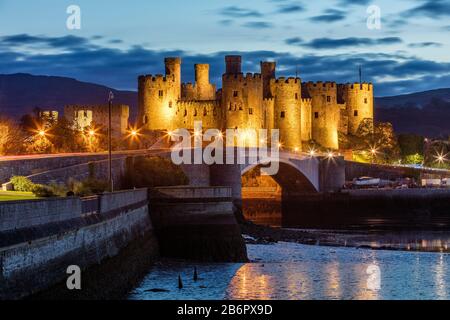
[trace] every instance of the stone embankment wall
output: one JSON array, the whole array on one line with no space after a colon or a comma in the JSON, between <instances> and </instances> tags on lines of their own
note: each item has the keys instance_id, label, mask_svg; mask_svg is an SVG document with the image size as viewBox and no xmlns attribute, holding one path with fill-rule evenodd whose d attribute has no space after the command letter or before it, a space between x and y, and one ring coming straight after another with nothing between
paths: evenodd
<instances>
[{"instance_id":1,"label":"stone embankment wall","mask_svg":"<svg viewBox=\"0 0 450 320\"><path fill-rule=\"evenodd\" d=\"M233 211L232 192L230 187L206 187L202 188L184 187L176 188L160 188L151 196L150 207L151 217L155 227L160 245L161 255L170 257L194 259L202 261L225 262L240 262L247 261L246 247Z\"/></svg>"},{"instance_id":2,"label":"stone embankment wall","mask_svg":"<svg viewBox=\"0 0 450 320\"><path fill-rule=\"evenodd\" d=\"M38 293L67 279L67 268L71 265L76 265L85 270L115 256L136 241L140 241L145 238L150 245L147 254L151 256L157 256L158 248L148 210L148 197L146 189L107 194L86 199L74 198L27 201L23 202L5 202L0 204L0 299L19 299ZM111 272L112 283L117 280L113 278L123 275Z\"/></svg>"}]
</instances>

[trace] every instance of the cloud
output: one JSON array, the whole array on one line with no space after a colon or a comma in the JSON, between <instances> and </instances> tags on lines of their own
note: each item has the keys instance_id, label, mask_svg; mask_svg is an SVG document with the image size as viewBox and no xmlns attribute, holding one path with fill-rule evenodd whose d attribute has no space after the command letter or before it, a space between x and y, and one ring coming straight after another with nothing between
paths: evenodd
<instances>
[{"instance_id":1,"label":"cloud","mask_svg":"<svg viewBox=\"0 0 450 320\"><path fill-rule=\"evenodd\" d=\"M374 1L371 0L340 0L339 3L339 5L344 6L358 5L363 6L368 5Z\"/></svg>"},{"instance_id":2,"label":"cloud","mask_svg":"<svg viewBox=\"0 0 450 320\"><path fill-rule=\"evenodd\" d=\"M243 24L243 27L257 29L265 29L273 27L273 26L271 23L262 21L252 21Z\"/></svg>"},{"instance_id":3,"label":"cloud","mask_svg":"<svg viewBox=\"0 0 450 320\"><path fill-rule=\"evenodd\" d=\"M320 38L314 39L309 42L299 42L294 40L297 38L291 38L284 41L288 44L295 45L316 49L334 49L348 47L370 46L381 45L386 45L402 43L401 39L397 37L388 37L375 39L367 38L350 37L348 38L333 39L329 38Z\"/></svg>"},{"instance_id":4,"label":"cloud","mask_svg":"<svg viewBox=\"0 0 450 320\"><path fill-rule=\"evenodd\" d=\"M450 2L447 0L422 0L422 4L404 12L403 15L407 17L416 16L424 16L435 19L435 18L450 17Z\"/></svg>"},{"instance_id":5,"label":"cloud","mask_svg":"<svg viewBox=\"0 0 450 320\"><path fill-rule=\"evenodd\" d=\"M357 65L363 65L363 80L375 82L376 96L399 94L444 87L450 87L450 63L430 61L399 53L393 54L370 52L358 54L332 54L328 55L306 54L299 56L286 52L266 51L249 51L245 52L223 51L207 54L199 54L177 50L152 50L139 46L133 46L123 50L93 44L92 40L81 38L77 43L85 43L86 47L78 47L76 51L71 44L56 38L25 35L19 36L0 37L0 43L4 43L5 38L15 46L5 45L0 47L0 70L5 73L29 73L39 75L50 75L71 77L79 80L101 84L120 89L137 90L137 77L142 74L153 74L164 73L164 56L181 56L183 60L182 71L184 81L194 81L194 63L209 63L211 67L211 81L221 86L221 76L225 68L224 56L228 54L239 54L243 56L243 71L248 72L260 72L259 62L264 60L277 61L278 69L278 76L293 76L298 66L303 81L335 81L341 83L358 81ZM36 46L56 44L55 50L45 54L39 50L33 51L24 51L20 48L31 41ZM302 38L291 38L291 43L303 43ZM66 43L66 48L61 44Z\"/></svg>"},{"instance_id":6,"label":"cloud","mask_svg":"<svg viewBox=\"0 0 450 320\"><path fill-rule=\"evenodd\" d=\"M316 16L310 18L311 21L316 22L334 22L343 20L347 17L345 11L334 9L327 9L324 13L324 14Z\"/></svg>"},{"instance_id":7,"label":"cloud","mask_svg":"<svg viewBox=\"0 0 450 320\"><path fill-rule=\"evenodd\" d=\"M303 39L299 37L292 37L294 38L289 38L285 40L286 44L293 45L300 45L304 43Z\"/></svg>"},{"instance_id":8,"label":"cloud","mask_svg":"<svg viewBox=\"0 0 450 320\"><path fill-rule=\"evenodd\" d=\"M408 47L413 48L417 48L434 47L442 47L442 43L434 42L422 42L418 43L412 43L408 45Z\"/></svg>"},{"instance_id":9,"label":"cloud","mask_svg":"<svg viewBox=\"0 0 450 320\"><path fill-rule=\"evenodd\" d=\"M297 13L305 11L305 7L303 5L293 3L295 4L284 4L279 6L277 10L277 13L286 14Z\"/></svg>"},{"instance_id":10,"label":"cloud","mask_svg":"<svg viewBox=\"0 0 450 320\"><path fill-rule=\"evenodd\" d=\"M19 35L6 36L2 37L2 43L11 46L23 45L44 47L61 48L77 48L81 46L89 46L90 44L89 40L85 38L80 37L71 35L60 37L33 36L26 34L17 34Z\"/></svg>"},{"instance_id":11,"label":"cloud","mask_svg":"<svg viewBox=\"0 0 450 320\"><path fill-rule=\"evenodd\" d=\"M262 17L263 15L258 11L235 6L229 6L224 8L220 11L221 15L232 18L241 18L258 17Z\"/></svg>"}]
</instances>

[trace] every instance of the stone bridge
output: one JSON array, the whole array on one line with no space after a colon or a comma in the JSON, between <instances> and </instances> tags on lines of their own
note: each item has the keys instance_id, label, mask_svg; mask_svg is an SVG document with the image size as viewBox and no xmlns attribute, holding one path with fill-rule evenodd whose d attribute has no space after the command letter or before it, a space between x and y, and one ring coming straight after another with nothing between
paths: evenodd
<instances>
[{"instance_id":1,"label":"stone bridge","mask_svg":"<svg viewBox=\"0 0 450 320\"><path fill-rule=\"evenodd\" d=\"M280 168L273 177L283 189L283 193L287 194L329 192L335 192L341 189L345 182L345 163L341 157L328 158L322 157L312 157L301 153L287 152L280 152L278 156L253 157L259 150L251 149L225 149L223 164L208 165L204 164L184 164L180 166L188 177L192 186L227 186L232 188L232 197L236 204L240 203L242 198L242 175L258 167L265 168L270 165ZM35 183L65 182L70 178L83 179L89 176L89 171L95 168L96 178L107 178L108 159L105 153L97 154L72 154L31 156L8 158L0 158L0 181L6 189L12 187L7 183L13 175L27 176ZM113 164L114 180L118 181L125 172L127 158L148 155L170 157L172 152L168 149L161 149L157 150L145 150L113 153ZM234 161L225 160L232 152Z\"/></svg>"}]
</instances>

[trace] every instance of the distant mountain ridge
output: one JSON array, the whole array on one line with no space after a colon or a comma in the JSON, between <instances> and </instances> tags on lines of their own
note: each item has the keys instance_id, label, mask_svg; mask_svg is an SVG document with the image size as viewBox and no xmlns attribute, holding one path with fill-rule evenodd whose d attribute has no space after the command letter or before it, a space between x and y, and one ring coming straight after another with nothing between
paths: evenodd
<instances>
[{"instance_id":1,"label":"distant mountain ridge","mask_svg":"<svg viewBox=\"0 0 450 320\"><path fill-rule=\"evenodd\" d=\"M394 128L397 133L412 133L422 135L428 137L444 137L450 135L450 88L439 89L397 96L377 98L375 100L375 121L389 122L393 124Z\"/></svg>"},{"instance_id":2,"label":"distant mountain ridge","mask_svg":"<svg viewBox=\"0 0 450 320\"><path fill-rule=\"evenodd\" d=\"M0 75L0 115L5 115L16 118L31 112L36 107L49 110L57 110L62 114L65 105L76 104L84 105L95 104L107 104L108 92L113 91L115 98L114 103L130 105L131 122L137 117L138 102L137 91L122 91L96 84L79 81L71 78L51 76L39 76L21 73L8 75ZM414 133L429 136L435 136L450 135L450 88L439 89L396 96L375 98L375 121L392 122L397 133Z\"/></svg>"},{"instance_id":3,"label":"distant mountain ridge","mask_svg":"<svg viewBox=\"0 0 450 320\"><path fill-rule=\"evenodd\" d=\"M441 88L443 89L438 89L408 94L395 96L384 97L380 97L375 99L375 104L377 108L382 108L405 107L412 107L423 108L434 99L440 99L445 101L450 102L450 88Z\"/></svg>"},{"instance_id":4,"label":"distant mountain ridge","mask_svg":"<svg viewBox=\"0 0 450 320\"><path fill-rule=\"evenodd\" d=\"M62 114L65 105L78 104L107 104L110 90L114 93L114 103L130 105L131 113L135 118L137 111L137 92L116 90L105 86L79 81L75 79L65 77L49 76L38 76L22 73L16 74L0 75L0 114L5 114L14 118L18 118L25 114L30 113L36 107L46 110L57 110Z\"/></svg>"}]
</instances>

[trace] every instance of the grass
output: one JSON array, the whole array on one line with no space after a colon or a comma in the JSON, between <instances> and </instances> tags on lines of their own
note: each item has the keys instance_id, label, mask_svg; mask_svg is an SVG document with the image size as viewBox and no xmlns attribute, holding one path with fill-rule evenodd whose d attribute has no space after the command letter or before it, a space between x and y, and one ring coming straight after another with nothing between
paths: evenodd
<instances>
[{"instance_id":1,"label":"grass","mask_svg":"<svg viewBox=\"0 0 450 320\"><path fill-rule=\"evenodd\" d=\"M0 191L0 202L3 201L11 201L30 200L34 200L38 198L32 193L30 192L25 192L5 191Z\"/></svg>"}]
</instances>

